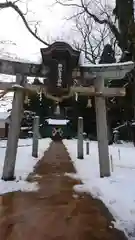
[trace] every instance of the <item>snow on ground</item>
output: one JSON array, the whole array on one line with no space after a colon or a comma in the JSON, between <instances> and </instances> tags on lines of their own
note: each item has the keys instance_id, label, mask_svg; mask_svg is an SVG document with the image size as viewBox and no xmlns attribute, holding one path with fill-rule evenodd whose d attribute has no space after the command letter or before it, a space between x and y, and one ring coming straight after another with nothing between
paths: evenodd
<instances>
[{"instance_id":1,"label":"snow on ground","mask_svg":"<svg viewBox=\"0 0 135 240\"><path fill-rule=\"evenodd\" d=\"M79 192L86 192L91 194L95 198L97 198L104 202L104 203L112 214L115 220L114 225L117 228L125 232L125 235L131 240L135 240L135 149L132 144L126 144L126 143L115 145L109 146L109 155L112 156L112 161L110 161L111 169L111 177L105 178L100 178L99 173L98 150L97 142L91 141L89 142L90 146L90 155L86 155L84 152L84 159L82 160L77 159L77 140L63 140L75 167L77 174L77 178L81 179L83 184L74 186L74 189ZM86 146L83 147L86 149ZM84 141L84 145L86 144Z\"/></svg>"},{"instance_id":2,"label":"snow on ground","mask_svg":"<svg viewBox=\"0 0 135 240\"><path fill-rule=\"evenodd\" d=\"M8 181L6 182L2 180L0 180L0 191L0 195L8 192L19 191L19 190L24 191L36 191L38 188L38 186L36 182L32 183L26 181L27 176L28 178L29 173L33 172L34 168L34 167L39 160L40 160L44 153L48 148L50 144L51 140L52 139L47 138L45 139L40 139L39 142L39 156L37 159L32 157L31 155L32 151L32 139L20 139L18 145L17 157L16 159L15 174L16 180L14 181ZM6 149L6 145L7 141L5 140L1 140L0 143L0 179L1 179L2 175L4 160L5 153Z\"/></svg>"}]
</instances>

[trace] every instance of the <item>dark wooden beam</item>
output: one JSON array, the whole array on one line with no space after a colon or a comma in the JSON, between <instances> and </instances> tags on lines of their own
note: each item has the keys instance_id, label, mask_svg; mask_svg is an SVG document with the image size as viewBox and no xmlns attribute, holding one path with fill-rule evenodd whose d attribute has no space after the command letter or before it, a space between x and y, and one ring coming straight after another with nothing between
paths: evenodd
<instances>
[{"instance_id":1,"label":"dark wooden beam","mask_svg":"<svg viewBox=\"0 0 135 240\"><path fill-rule=\"evenodd\" d=\"M14 75L19 74L32 77L38 76L36 77L45 77L45 76L49 70L49 67L45 66L42 64L25 63L12 61L0 59L0 72L1 74Z\"/></svg>"},{"instance_id":2,"label":"dark wooden beam","mask_svg":"<svg viewBox=\"0 0 135 240\"><path fill-rule=\"evenodd\" d=\"M76 86L72 86L69 90L68 93L69 91L71 96L72 95L76 93L83 95L94 96L102 96L106 97L121 96L125 96L126 93L125 88L110 88L104 87L104 89L100 92L95 91L95 87L93 86L88 87ZM51 93L47 93L47 87L44 85L34 85L26 83L25 82L24 87L22 87L14 82L10 83L11 82L0 82L0 90L3 90L14 91L14 89L19 88L21 87L23 89L27 91L34 91L38 92L42 91L47 94L51 95ZM61 92L63 90L63 95L65 95L65 91L69 89L62 89L61 88Z\"/></svg>"}]
</instances>

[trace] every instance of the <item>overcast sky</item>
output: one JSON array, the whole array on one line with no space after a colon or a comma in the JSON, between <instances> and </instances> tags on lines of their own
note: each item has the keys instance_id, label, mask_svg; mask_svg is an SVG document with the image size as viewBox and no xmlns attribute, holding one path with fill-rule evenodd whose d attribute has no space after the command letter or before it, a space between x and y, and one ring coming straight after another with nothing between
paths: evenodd
<instances>
[{"instance_id":1,"label":"overcast sky","mask_svg":"<svg viewBox=\"0 0 135 240\"><path fill-rule=\"evenodd\" d=\"M33 19L41 21L41 29L45 34L54 36L58 34L56 33L59 32L63 31L63 26L64 22L62 20L69 10L58 5L51 7L51 2L54 2L51 0L45 2L47 3L43 3L46 1L42 0L31 0L29 4L29 10L32 11L28 13L28 18L29 20ZM31 37L30 35L25 28L25 27L21 19L14 10L10 9L4 9L0 11L0 37L3 38L9 39L9 38L18 42L18 43L26 41L28 41L27 43L31 45ZM21 9L25 11L25 6L24 4L24 8L22 4ZM0 0L0 2L4 2L2 1ZM26 38L23 37L25 36Z\"/></svg>"},{"instance_id":2,"label":"overcast sky","mask_svg":"<svg viewBox=\"0 0 135 240\"><path fill-rule=\"evenodd\" d=\"M67 22L67 23L63 20L67 15L67 18L70 14L71 10L70 8L64 8L59 5L54 5L56 6L51 7L51 3L55 1L53 0L29 0L29 4L28 6L30 11L33 11L28 14L28 20L36 19L41 21L40 34L41 37L45 37L45 41L49 36L50 40L52 38L50 37L55 38L58 36L65 35L65 39L67 36L71 37L72 33L71 28L72 30L72 26L71 22ZM21 19L14 10L10 9L5 9L0 11L0 39L3 40L11 40L17 43L20 53L22 56L29 53L35 53L39 51L40 47L44 47L41 43L34 39L25 27ZM104 2L102 3L109 2L115 1L113 0L101 0ZM25 4L20 7L24 10L25 13ZM0 0L1 3L5 0Z\"/></svg>"}]
</instances>

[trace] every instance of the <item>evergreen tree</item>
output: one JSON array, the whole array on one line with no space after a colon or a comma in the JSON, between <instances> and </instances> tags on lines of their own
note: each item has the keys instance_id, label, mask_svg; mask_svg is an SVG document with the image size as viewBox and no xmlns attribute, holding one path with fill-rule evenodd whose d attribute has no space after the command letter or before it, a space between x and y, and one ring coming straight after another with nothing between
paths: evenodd
<instances>
[{"instance_id":1,"label":"evergreen tree","mask_svg":"<svg viewBox=\"0 0 135 240\"><path fill-rule=\"evenodd\" d=\"M103 52L100 59L99 63L101 64L104 63L102 64L109 63L115 63L116 61L115 57L115 53L114 50L113 50L111 45L110 44L106 44L103 50Z\"/></svg>"}]
</instances>

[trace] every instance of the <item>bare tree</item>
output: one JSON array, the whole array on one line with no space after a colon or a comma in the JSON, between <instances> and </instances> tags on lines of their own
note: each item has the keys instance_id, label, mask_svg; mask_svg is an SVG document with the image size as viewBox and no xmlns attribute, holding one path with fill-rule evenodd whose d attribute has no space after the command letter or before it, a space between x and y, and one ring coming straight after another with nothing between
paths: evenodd
<instances>
[{"instance_id":1,"label":"bare tree","mask_svg":"<svg viewBox=\"0 0 135 240\"><path fill-rule=\"evenodd\" d=\"M65 7L71 7L71 16L65 19L72 21L74 26L72 30L74 31L75 35L73 42L74 47L84 53L86 61L96 64L98 62L105 44L110 43L113 47L117 55L116 58L119 58L121 53L120 48L122 47L121 40L121 36L114 16L113 15L113 8L107 4L102 4L103 0L54 0L55 4L59 4Z\"/></svg>"},{"instance_id":2,"label":"bare tree","mask_svg":"<svg viewBox=\"0 0 135 240\"><path fill-rule=\"evenodd\" d=\"M93 63L96 63L107 39L109 35L108 25L112 30L113 27L113 33L114 31L117 33L115 26L110 20L109 17L109 9L107 12L103 5L100 2L100 12L101 16L106 16L106 19L103 19L103 17L99 18L95 15L89 11L91 1L88 1L86 5L83 0L80 0L80 5L70 2L74 2L73 0L69 1L69 0L63 2L63 0L56 0L56 2L61 4L64 6L72 6L77 7L77 11L73 16L75 20L76 29L80 34L82 40L82 44L75 39L74 42L74 46L78 49L82 51L84 51L85 56L87 60ZM48 41L44 41L38 34L38 30L40 26L40 21L38 21L32 20L34 21L27 20L27 15L29 11L28 6L28 0L25 3L25 14L23 11L21 7L22 7L22 2L21 0L17 0L15 1L6 1L2 3L0 3L0 9L3 10L1 9L11 8L18 13L18 15L23 21L26 27L31 34L38 40L44 44L48 46L50 46L49 45Z\"/></svg>"},{"instance_id":3,"label":"bare tree","mask_svg":"<svg viewBox=\"0 0 135 240\"><path fill-rule=\"evenodd\" d=\"M116 22L114 16L112 17L113 8L112 10L111 7L107 5L103 5L101 0L55 0L55 3L61 4L62 6L67 7L73 7L71 8L75 10L74 11L72 15L69 19L76 19L81 17L85 15L88 22L89 23L94 22L99 27L100 24L102 27L102 33L105 33L104 37L105 36L106 36L108 30L106 29L108 28L115 38L115 43L117 43L120 48L124 51L123 40L121 36L121 34L117 25L117 20Z\"/></svg>"},{"instance_id":4,"label":"bare tree","mask_svg":"<svg viewBox=\"0 0 135 240\"><path fill-rule=\"evenodd\" d=\"M28 11L28 6L27 1L25 2L26 6L26 11L24 14L23 12L19 6L21 6L22 2L21 0L11 1L6 0L6 1L2 3L0 1L0 10L7 9L7 8L11 8L20 16L26 27L29 32L38 40L42 43L48 46L49 46L49 44L39 36L38 35L38 29L37 31L39 23L38 21L34 21L34 29L33 31L29 24L27 20L26 21L26 16L29 10Z\"/></svg>"},{"instance_id":5,"label":"bare tree","mask_svg":"<svg viewBox=\"0 0 135 240\"><path fill-rule=\"evenodd\" d=\"M96 24L93 19L91 19L88 15L84 13L84 14L79 16L76 18L75 19L75 27L74 32L75 30L76 35L79 35L79 37L74 39L73 42L74 47L84 53L86 60L88 60L88 62L95 64L98 62L101 55L103 49L105 45L108 41L112 41L110 34L109 29L106 25L101 26L100 24Z\"/></svg>"}]
</instances>

